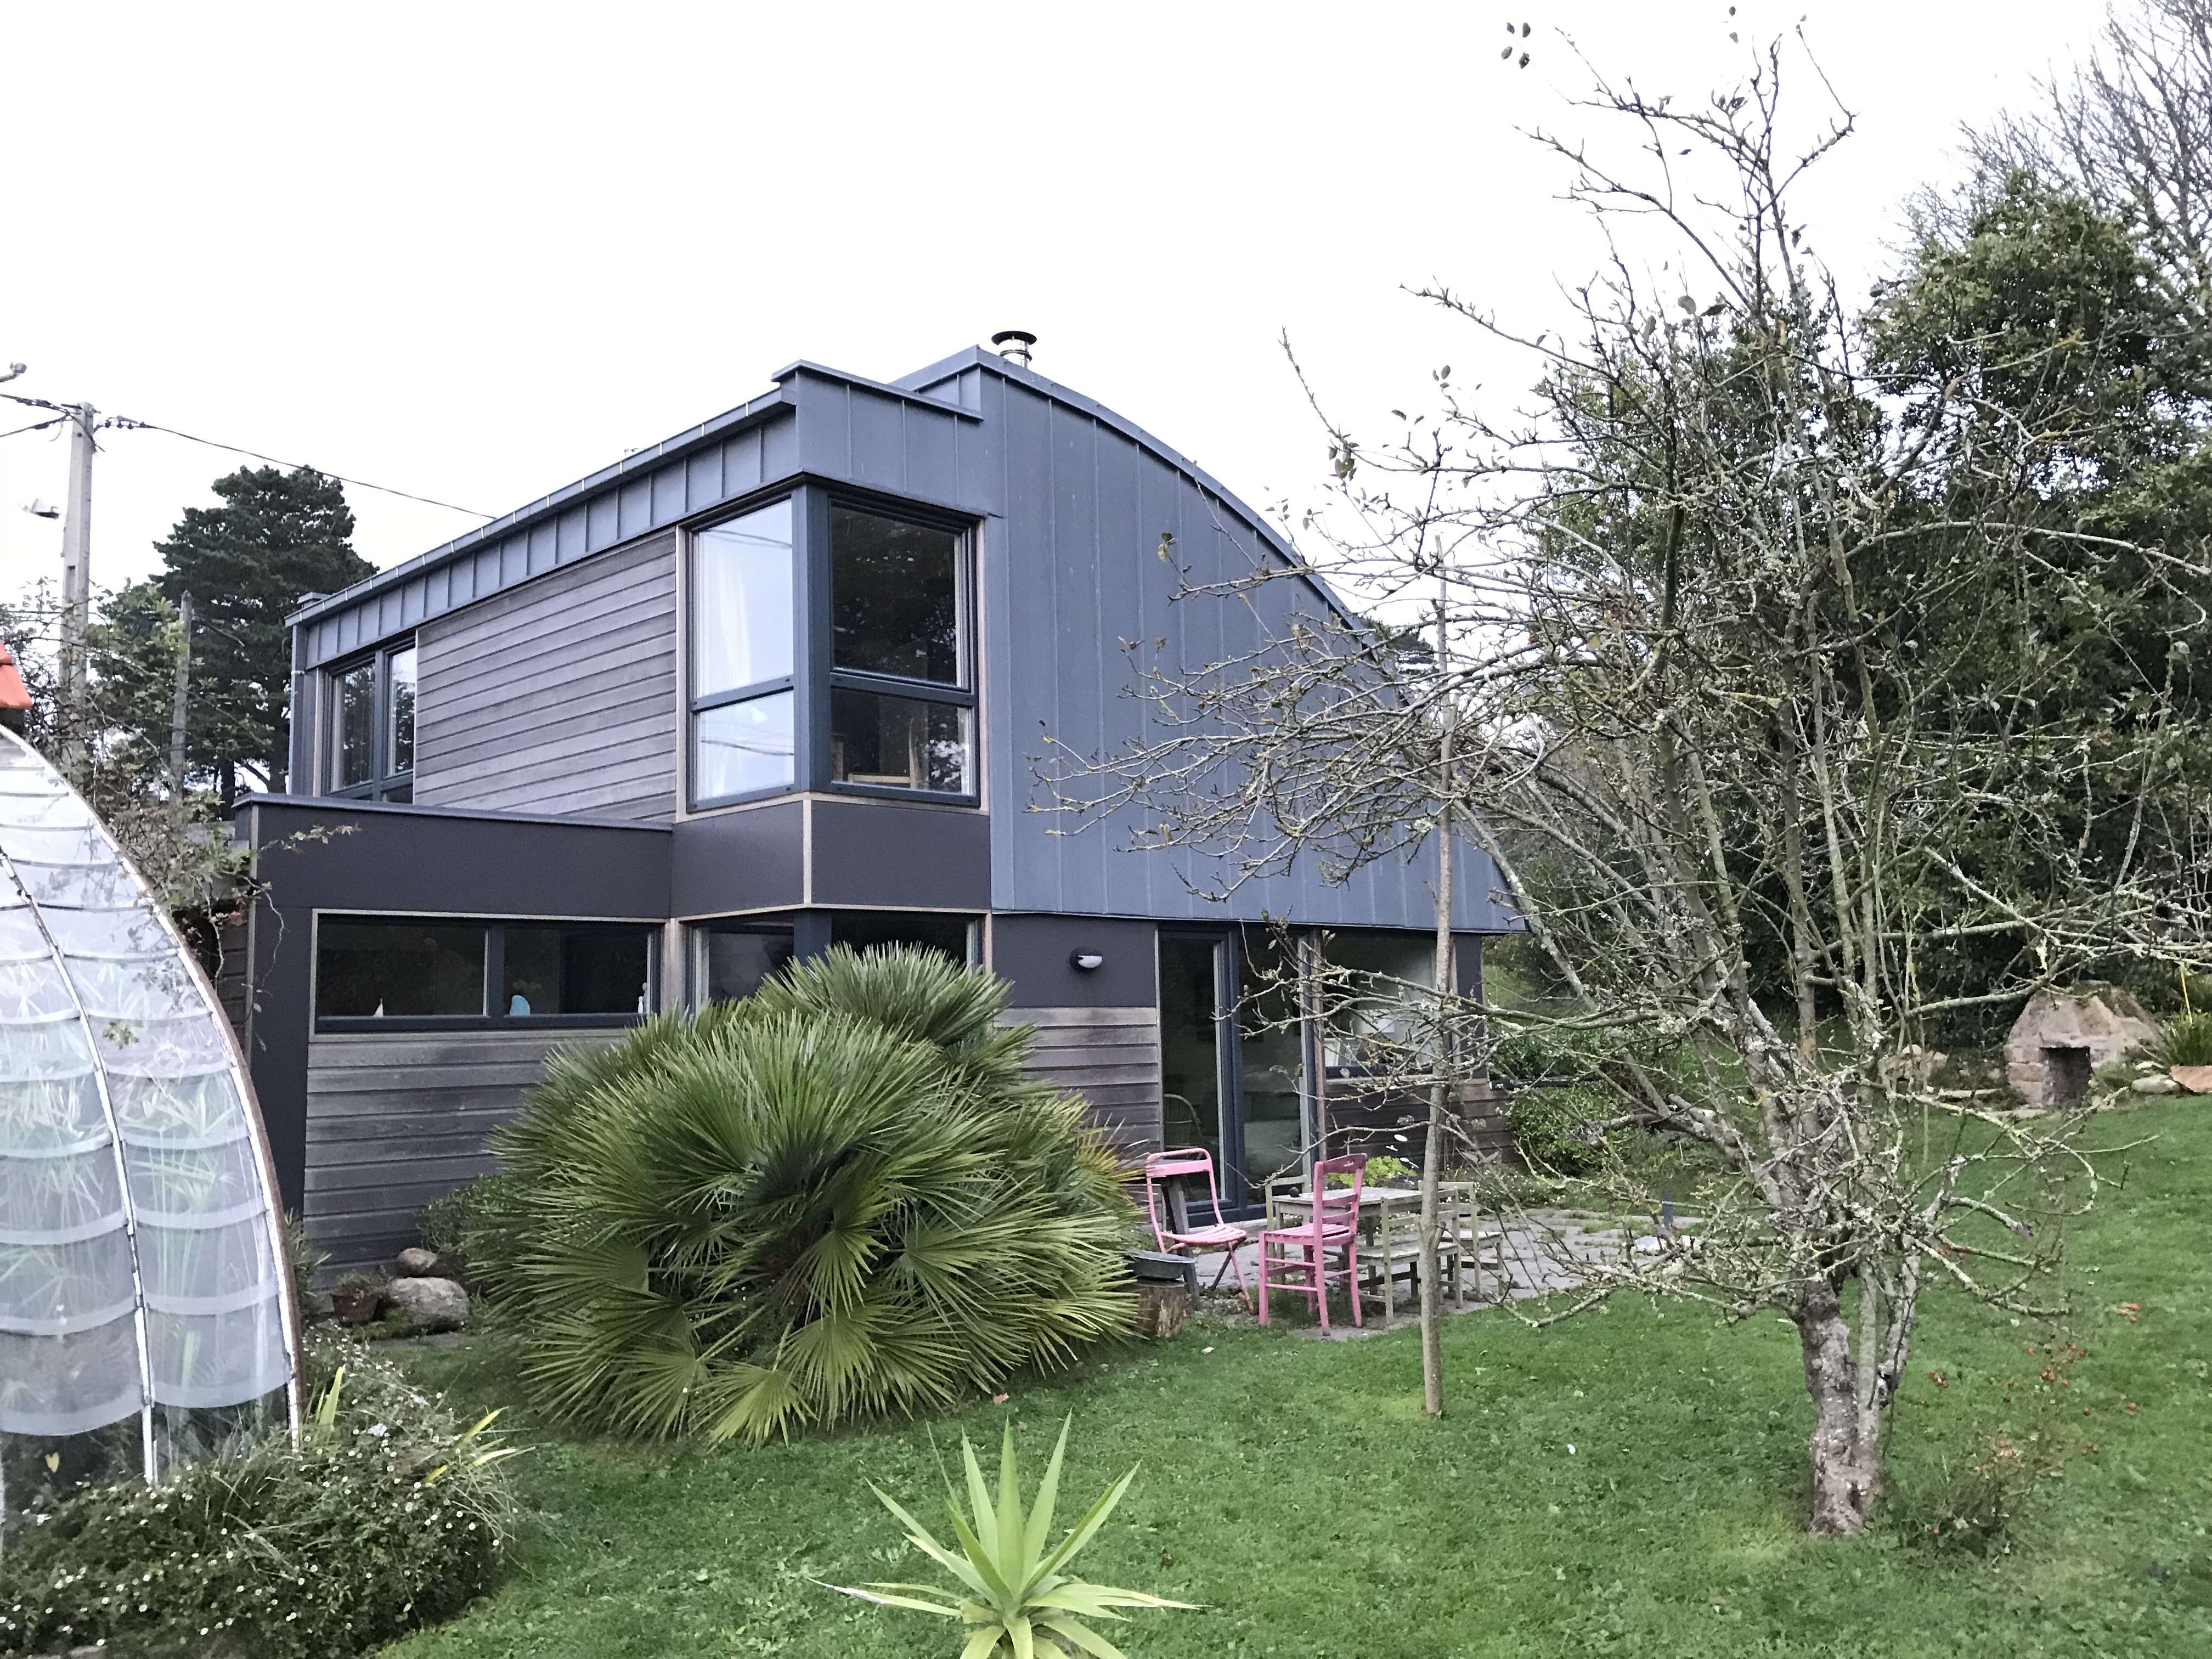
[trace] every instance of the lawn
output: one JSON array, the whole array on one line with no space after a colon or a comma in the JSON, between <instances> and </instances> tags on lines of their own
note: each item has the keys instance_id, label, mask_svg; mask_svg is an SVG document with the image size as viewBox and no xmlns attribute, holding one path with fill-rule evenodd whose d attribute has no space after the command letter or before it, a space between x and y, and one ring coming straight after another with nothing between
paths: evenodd
<instances>
[{"instance_id":1,"label":"lawn","mask_svg":"<svg viewBox=\"0 0 2212 1659\"><path fill-rule=\"evenodd\" d=\"M2100 1121L2101 1140L2159 1137L2129 1157L2125 1186L2075 1231L2067 1322L2019 1324L1942 1295L1927 1303L1895 1435L1894 1487L1875 1532L1856 1542L1815 1542L1802 1534L1807 1409L1792 1331L1771 1316L1731 1330L1692 1309L1626 1304L1538 1334L1494 1311L1448 1322L1449 1416L1421 1417L1417 1339L1409 1329L1344 1345L1194 1322L1173 1342L1115 1350L933 1426L939 1451L1012 1420L1039 1468L1063 1414L1074 1413L1066 1501L1080 1504L1134 1461L1144 1474L1083 1565L1086 1576L1204 1603L1205 1612L1142 1614L1116 1632L1133 1659L1242 1656L2199 1656L2212 1650L2212 1105L2162 1104ZM928 1576L866 1488L872 1480L934 1516L938 1462L923 1426L845 1432L760 1450L642 1449L563 1438L519 1407L507 1414L531 1452L511 1463L526 1510L507 1583L457 1620L385 1650L407 1659L781 1655L803 1659L953 1654L949 1625L848 1601L814 1583ZM1931 1548L1912 1536L1948 1480L1997 1434L2063 1432L2063 1467L2038 1485L2001 1551L1983 1556ZM510 1352L489 1334L453 1350L410 1354L410 1370L469 1412L513 1400ZM2054 1336L2087 1352L2042 1382Z\"/></svg>"}]
</instances>

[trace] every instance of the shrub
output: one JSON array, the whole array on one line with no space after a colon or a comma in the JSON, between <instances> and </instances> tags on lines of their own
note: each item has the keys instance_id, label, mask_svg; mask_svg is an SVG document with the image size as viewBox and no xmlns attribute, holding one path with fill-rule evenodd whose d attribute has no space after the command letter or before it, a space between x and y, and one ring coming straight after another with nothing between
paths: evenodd
<instances>
[{"instance_id":1,"label":"shrub","mask_svg":"<svg viewBox=\"0 0 2212 1659\"><path fill-rule=\"evenodd\" d=\"M1566 1176L1590 1173L1601 1161L1603 1140L1599 1127L1607 1116L1606 1098L1593 1086L1575 1085L1524 1088L1516 1092L1508 1113L1515 1150L1529 1170Z\"/></svg>"},{"instance_id":2,"label":"shrub","mask_svg":"<svg viewBox=\"0 0 2212 1659\"><path fill-rule=\"evenodd\" d=\"M514 1176L494 1174L473 1179L422 1205L417 1217L417 1231L423 1245L439 1255L441 1273L461 1282L471 1293L495 1297L501 1290L495 1264L514 1254L508 1237L516 1224L519 1207Z\"/></svg>"},{"instance_id":3,"label":"shrub","mask_svg":"<svg viewBox=\"0 0 2212 1659\"><path fill-rule=\"evenodd\" d=\"M2185 1012L2167 1021L2146 1048L2147 1054L2160 1070L2176 1066L2212 1065L2212 1012Z\"/></svg>"},{"instance_id":4,"label":"shrub","mask_svg":"<svg viewBox=\"0 0 2212 1659\"><path fill-rule=\"evenodd\" d=\"M157 1488L134 1482L89 1488L35 1506L0 1552L0 1654L37 1654L100 1644L124 1653L238 1653L252 1659L324 1659L354 1653L453 1613L490 1583L500 1565L507 1498L483 1419L466 1433L387 1364L334 1340L313 1346L319 1410L296 1450L281 1429L240 1456L193 1462Z\"/></svg>"},{"instance_id":5,"label":"shrub","mask_svg":"<svg viewBox=\"0 0 2212 1659\"><path fill-rule=\"evenodd\" d=\"M763 1438L805 1423L939 1409L1030 1363L1065 1363L1082 1343L1129 1329L1135 1307L1123 1256L1129 1212L1109 1152L1084 1124L1081 1105L1027 1077L1028 1031L998 1027L1004 984L925 952L836 950L790 968L744 1003L656 1017L611 1049L564 1053L498 1146L515 1186L514 1251L496 1269L522 1317L525 1379L543 1407L572 1422L638 1435Z\"/></svg>"}]
</instances>

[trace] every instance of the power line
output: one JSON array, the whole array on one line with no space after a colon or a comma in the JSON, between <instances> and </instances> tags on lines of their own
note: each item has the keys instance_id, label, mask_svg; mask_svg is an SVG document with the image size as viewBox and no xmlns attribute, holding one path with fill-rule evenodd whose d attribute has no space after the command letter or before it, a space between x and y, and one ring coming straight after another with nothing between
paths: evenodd
<instances>
[{"instance_id":1,"label":"power line","mask_svg":"<svg viewBox=\"0 0 2212 1659\"><path fill-rule=\"evenodd\" d=\"M34 422L0 434L1 438L45 429L59 424L67 417L58 416L47 420Z\"/></svg>"},{"instance_id":2,"label":"power line","mask_svg":"<svg viewBox=\"0 0 2212 1659\"><path fill-rule=\"evenodd\" d=\"M119 416L110 416L100 423L125 429L155 430L210 447L295 470L322 471L235 446L206 439L155 423ZM498 516L403 490L332 473L323 474L336 481L358 488L362 488L489 520Z\"/></svg>"},{"instance_id":3,"label":"power line","mask_svg":"<svg viewBox=\"0 0 2212 1659\"><path fill-rule=\"evenodd\" d=\"M161 425L128 417L110 416L99 422L101 427L157 431L207 447L294 470L322 471L239 447L210 440ZM338 482L489 520L498 516L396 489L341 475L323 473ZM16 428L15 432L29 431L56 424L70 413L64 406L43 399L0 392L0 398L23 405L58 411L57 419ZM16 435L14 431L0 436Z\"/></svg>"}]
</instances>

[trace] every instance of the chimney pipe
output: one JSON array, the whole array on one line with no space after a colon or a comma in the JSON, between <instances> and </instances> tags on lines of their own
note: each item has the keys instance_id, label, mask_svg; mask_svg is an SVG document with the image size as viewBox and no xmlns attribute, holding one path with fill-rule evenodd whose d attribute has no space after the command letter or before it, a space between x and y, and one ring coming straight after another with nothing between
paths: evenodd
<instances>
[{"instance_id":1,"label":"chimney pipe","mask_svg":"<svg viewBox=\"0 0 2212 1659\"><path fill-rule=\"evenodd\" d=\"M1025 368L1030 367L1031 348L1036 343L1037 336L1027 331L1016 329L1000 331L992 337L991 343L1000 350L1000 355L1009 361L1017 362Z\"/></svg>"}]
</instances>

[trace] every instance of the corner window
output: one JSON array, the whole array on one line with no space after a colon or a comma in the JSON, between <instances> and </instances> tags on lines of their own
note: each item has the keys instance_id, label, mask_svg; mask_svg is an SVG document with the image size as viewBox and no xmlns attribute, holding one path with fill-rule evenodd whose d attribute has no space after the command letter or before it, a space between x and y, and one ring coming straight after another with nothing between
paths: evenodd
<instances>
[{"instance_id":1,"label":"corner window","mask_svg":"<svg viewBox=\"0 0 2212 1659\"><path fill-rule=\"evenodd\" d=\"M957 795L975 794L972 653L967 630L967 537L959 532L833 504L829 514L831 643L830 775L832 784Z\"/></svg>"},{"instance_id":2,"label":"corner window","mask_svg":"<svg viewBox=\"0 0 2212 1659\"><path fill-rule=\"evenodd\" d=\"M416 648L411 641L325 672L325 791L326 794L403 802L410 800L416 725Z\"/></svg>"},{"instance_id":3,"label":"corner window","mask_svg":"<svg viewBox=\"0 0 2212 1659\"><path fill-rule=\"evenodd\" d=\"M695 534L691 558L691 794L696 805L793 787L796 754L793 502L788 498Z\"/></svg>"},{"instance_id":4,"label":"corner window","mask_svg":"<svg viewBox=\"0 0 2212 1659\"><path fill-rule=\"evenodd\" d=\"M325 916L319 921L315 1008L318 1029L334 1030L449 1026L488 1029L524 1025L605 1025L628 1024L650 1012L655 1000L654 963L659 928L637 923L512 921L490 922L433 918Z\"/></svg>"}]
</instances>

